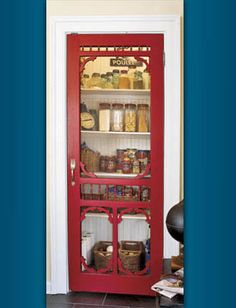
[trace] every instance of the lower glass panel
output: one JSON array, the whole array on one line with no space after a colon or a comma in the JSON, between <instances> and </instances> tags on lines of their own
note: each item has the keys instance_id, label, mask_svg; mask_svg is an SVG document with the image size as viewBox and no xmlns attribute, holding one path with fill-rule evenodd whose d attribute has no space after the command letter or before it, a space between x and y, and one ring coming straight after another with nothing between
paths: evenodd
<instances>
[{"instance_id":1,"label":"lower glass panel","mask_svg":"<svg viewBox=\"0 0 236 308\"><path fill-rule=\"evenodd\" d=\"M84 272L97 272L108 273L112 271L112 230L112 210L108 208L96 207L83 207L81 210L81 256L82 254L81 263L81 270Z\"/></svg>"},{"instance_id":2,"label":"lower glass panel","mask_svg":"<svg viewBox=\"0 0 236 308\"><path fill-rule=\"evenodd\" d=\"M119 274L130 274L143 275L149 273L150 247L150 215L148 210L140 209L119 209L118 214L118 239L119 243L118 256L118 270Z\"/></svg>"}]
</instances>

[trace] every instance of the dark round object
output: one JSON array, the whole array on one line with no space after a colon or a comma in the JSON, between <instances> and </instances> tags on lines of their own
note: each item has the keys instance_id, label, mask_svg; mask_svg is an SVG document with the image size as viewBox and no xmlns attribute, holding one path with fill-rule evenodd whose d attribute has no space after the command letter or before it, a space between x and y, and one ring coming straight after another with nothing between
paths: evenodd
<instances>
[{"instance_id":1,"label":"dark round object","mask_svg":"<svg viewBox=\"0 0 236 308\"><path fill-rule=\"evenodd\" d=\"M183 208L184 202L182 199L182 201L172 207L169 211L167 215L166 221L166 225L169 232L172 237L179 242L183 244L184 242L184 221Z\"/></svg>"}]
</instances>

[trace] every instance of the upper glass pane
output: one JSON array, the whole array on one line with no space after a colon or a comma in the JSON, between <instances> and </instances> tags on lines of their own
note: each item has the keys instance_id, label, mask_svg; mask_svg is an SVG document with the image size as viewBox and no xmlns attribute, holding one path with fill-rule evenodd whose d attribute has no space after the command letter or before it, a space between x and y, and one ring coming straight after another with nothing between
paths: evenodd
<instances>
[{"instance_id":1,"label":"upper glass pane","mask_svg":"<svg viewBox=\"0 0 236 308\"><path fill-rule=\"evenodd\" d=\"M84 165L83 175L85 170L100 177L134 177L141 174L150 177L151 148L150 147L150 129L151 125L150 120L150 84L149 61L149 57L119 57L96 56L92 57L80 57L81 74L80 79L81 143L81 161ZM85 51L90 47L83 47ZM135 50L139 47L131 47Z\"/></svg>"}]
</instances>

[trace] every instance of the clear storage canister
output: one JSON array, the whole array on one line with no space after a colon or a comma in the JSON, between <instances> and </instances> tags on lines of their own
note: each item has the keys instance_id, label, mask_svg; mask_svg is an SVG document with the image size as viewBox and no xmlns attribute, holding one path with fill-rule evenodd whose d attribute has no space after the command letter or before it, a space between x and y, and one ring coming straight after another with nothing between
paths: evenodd
<instances>
[{"instance_id":1,"label":"clear storage canister","mask_svg":"<svg viewBox=\"0 0 236 308\"><path fill-rule=\"evenodd\" d=\"M137 128L138 132L148 132L149 130L149 105L147 104L139 104L138 107L137 116L138 114L138 121Z\"/></svg>"},{"instance_id":2,"label":"clear storage canister","mask_svg":"<svg viewBox=\"0 0 236 308\"><path fill-rule=\"evenodd\" d=\"M87 89L89 86L89 75L88 74L84 74L81 81L81 87L85 89Z\"/></svg>"},{"instance_id":3,"label":"clear storage canister","mask_svg":"<svg viewBox=\"0 0 236 308\"><path fill-rule=\"evenodd\" d=\"M113 73L113 81L112 79L113 83L113 87L114 89L118 89L119 87L119 80L120 74L118 69L114 69L112 73Z\"/></svg>"},{"instance_id":4,"label":"clear storage canister","mask_svg":"<svg viewBox=\"0 0 236 308\"><path fill-rule=\"evenodd\" d=\"M140 71L135 71L134 76L134 89L143 89L143 83L142 72Z\"/></svg>"},{"instance_id":5,"label":"clear storage canister","mask_svg":"<svg viewBox=\"0 0 236 308\"><path fill-rule=\"evenodd\" d=\"M121 74L119 78L119 89L129 89L130 87L130 82L128 77L127 70L121 70Z\"/></svg>"},{"instance_id":6,"label":"clear storage canister","mask_svg":"<svg viewBox=\"0 0 236 308\"><path fill-rule=\"evenodd\" d=\"M146 89L150 89L150 75L147 69L146 68L143 72L142 76L143 78L143 88Z\"/></svg>"},{"instance_id":7,"label":"clear storage canister","mask_svg":"<svg viewBox=\"0 0 236 308\"><path fill-rule=\"evenodd\" d=\"M110 129L110 104L108 103L100 103L99 106L99 131L109 131Z\"/></svg>"},{"instance_id":8,"label":"clear storage canister","mask_svg":"<svg viewBox=\"0 0 236 308\"><path fill-rule=\"evenodd\" d=\"M100 81L101 88L105 88L106 87L107 77L106 79L106 74L101 74L101 83Z\"/></svg>"},{"instance_id":9,"label":"clear storage canister","mask_svg":"<svg viewBox=\"0 0 236 308\"><path fill-rule=\"evenodd\" d=\"M125 107L125 131L128 132L135 132L136 130L136 105L134 104L126 104Z\"/></svg>"},{"instance_id":10,"label":"clear storage canister","mask_svg":"<svg viewBox=\"0 0 236 308\"><path fill-rule=\"evenodd\" d=\"M105 84L105 88L110 89L114 88L113 87L113 76L112 72L107 72L106 75L106 79L107 79Z\"/></svg>"},{"instance_id":11,"label":"clear storage canister","mask_svg":"<svg viewBox=\"0 0 236 308\"><path fill-rule=\"evenodd\" d=\"M112 104L111 117L111 131L121 132L123 131L124 121L124 113L123 104L118 104Z\"/></svg>"},{"instance_id":12,"label":"clear storage canister","mask_svg":"<svg viewBox=\"0 0 236 308\"><path fill-rule=\"evenodd\" d=\"M129 68L128 72L128 76L130 83L130 89L134 89L134 78L136 70L136 66L134 65L130 65Z\"/></svg>"},{"instance_id":13,"label":"clear storage canister","mask_svg":"<svg viewBox=\"0 0 236 308\"><path fill-rule=\"evenodd\" d=\"M89 88L100 89L101 87L101 78L99 73L94 72L92 75L91 79L89 81Z\"/></svg>"}]
</instances>

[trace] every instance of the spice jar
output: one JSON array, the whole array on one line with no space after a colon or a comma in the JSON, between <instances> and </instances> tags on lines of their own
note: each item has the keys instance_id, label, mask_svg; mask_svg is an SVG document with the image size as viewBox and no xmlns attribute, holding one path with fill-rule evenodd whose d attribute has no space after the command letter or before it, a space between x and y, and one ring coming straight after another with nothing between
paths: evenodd
<instances>
[{"instance_id":1,"label":"spice jar","mask_svg":"<svg viewBox=\"0 0 236 308\"><path fill-rule=\"evenodd\" d=\"M114 88L113 87L113 76L112 72L107 72L106 75L106 79L105 88L110 89Z\"/></svg>"},{"instance_id":2,"label":"spice jar","mask_svg":"<svg viewBox=\"0 0 236 308\"><path fill-rule=\"evenodd\" d=\"M135 175L136 174L140 173L140 164L139 160L135 157L135 158L133 162L132 171Z\"/></svg>"},{"instance_id":3,"label":"spice jar","mask_svg":"<svg viewBox=\"0 0 236 308\"><path fill-rule=\"evenodd\" d=\"M143 83L142 72L140 71L136 71L134 74L134 89L143 89Z\"/></svg>"},{"instance_id":4,"label":"spice jar","mask_svg":"<svg viewBox=\"0 0 236 308\"><path fill-rule=\"evenodd\" d=\"M91 79L89 81L89 88L100 89L101 87L101 78L99 73L94 72L92 75Z\"/></svg>"},{"instance_id":5,"label":"spice jar","mask_svg":"<svg viewBox=\"0 0 236 308\"><path fill-rule=\"evenodd\" d=\"M121 149L117 149L117 154L116 158L117 156L116 165L116 172L118 173L122 173L123 165L123 161L125 150Z\"/></svg>"},{"instance_id":6,"label":"spice jar","mask_svg":"<svg viewBox=\"0 0 236 308\"><path fill-rule=\"evenodd\" d=\"M110 104L108 103L100 103L99 106L99 131L109 131L110 127Z\"/></svg>"},{"instance_id":7,"label":"spice jar","mask_svg":"<svg viewBox=\"0 0 236 308\"><path fill-rule=\"evenodd\" d=\"M123 160L122 165L122 172L125 174L130 174L132 171L132 167L130 159L128 156L128 153L126 152L125 151Z\"/></svg>"},{"instance_id":8,"label":"spice jar","mask_svg":"<svg viewBox=\"0 0 236 308\"><path fill-rule=\"evenodd\" d=\"M134 78L136 70L136 66L134 65L130 65L129 68L128 72L128 76L130 83L130 89L134 89Z\"/></svg>"},{"instance_id":9,"label":"spice jar","mask_svg":"<svg viewBox=\"0 0 236 308\"><path fill-rule=\"evenodd\" d=\"M113 73L112 84L113 82L113 87L114 89L118 89L119 87L119 80L120 74L118 69L115 69L111 72Z\"/></svg>"},{"instance_id":10,"label":"spice jar","mask_svg":"<svg viewBox=\"0 0 236 308\"><path fill-rule=\"evenodd\" d=\"M130 82L128 77L127 70L121 70L121 74L119 80L119 89L129 89L130 87Z\"/></svg>"},{"instance_id":11,"label":"spice jar","mask_svg":"<svg viewBox=\"0 0 236 308\"><path fill-rule=\"evenodd\" d=\"M87 89L89 86L89 75L88 74L84 74L81 80L81 87L85 89Z\"/></svg>"},{"instance_id":12,"label":"spice jar","mask_svg":"<svg viewBox=\"0 0 236 308\"><path fill-rule=\"evenodd\" d=\"M116 171L116 156L109 156L107 162L106 172L111 173L117 172Z\"/></svg>"},{"instance_id":13,"label":"spice jar","mask_svg":"<svg viewBox=\"0 0 236 308\"><path fill-rule=\"evenodd\" d=\"M146 150L138 150L137 153L137 157L139 161L140 165L140 171L141 173L145 172L148 161L148 154Z\"/></svg>"},{"instance_id":14,"label":"spice jar","mask_svg":"<svg viewBox=\"0 0 236 308\"><path fill-rule=\"evenodd\" d=\"M149 189L148 187L143 186L141 190L141 194L140 198L141 196L141 201L148 201L150 200L150 196Z\"/></svg>"},{"instance_id":15,"label":"spice jar","mask_svg":"<svg viewBox=\"0 0 236 308\"><path fill-rule=\"evenodd\" d=\"M123 131L124 119L124 113L123 104L112 104L111 117L111 131L121 132Z\"/></svg>"},{"instance_id":16,"label":"spice jar","mask_svg":"<svg viewBox=\"0 0 236 308\"><path fill-rule=\"evenodd\" d=\"M138 132L148 132L149 130L149 105L147 104L139 104L138 106L138 110L137 114L138 118L137 125L138 126L137 128Z\"/></svg>"},{"instance_id":17,"label":"spice jar","mask_svg":"<svg viewBox=\"0 0 236 308\"><path fill-rule=\"evenodd\" d=\"M134 104L125 104L125 131L128 132L135 132L136 130L136 105Z\"/></svg>"},{"instance_id":18,"label":"spice jar","mask_svg":"<svg viewBox=\"0 0 236 308\"><path fill-rule=\"evenodd\" d=\"M150 89L150 75L147 69L146 68L143 72L142 76L143 80L143 88L146 89Z\"/></svg>"},{"instance_id":19,"label":"spice jar","mask_svg":"<svg viewBox=\"0 0 236 308\"><path fill-rule=\"evenodd\" d=\"M102 172L106 172L107 164L107 156L102 156L100 157L99 166L99 171Z\"/></svg>"}]
</instances>

